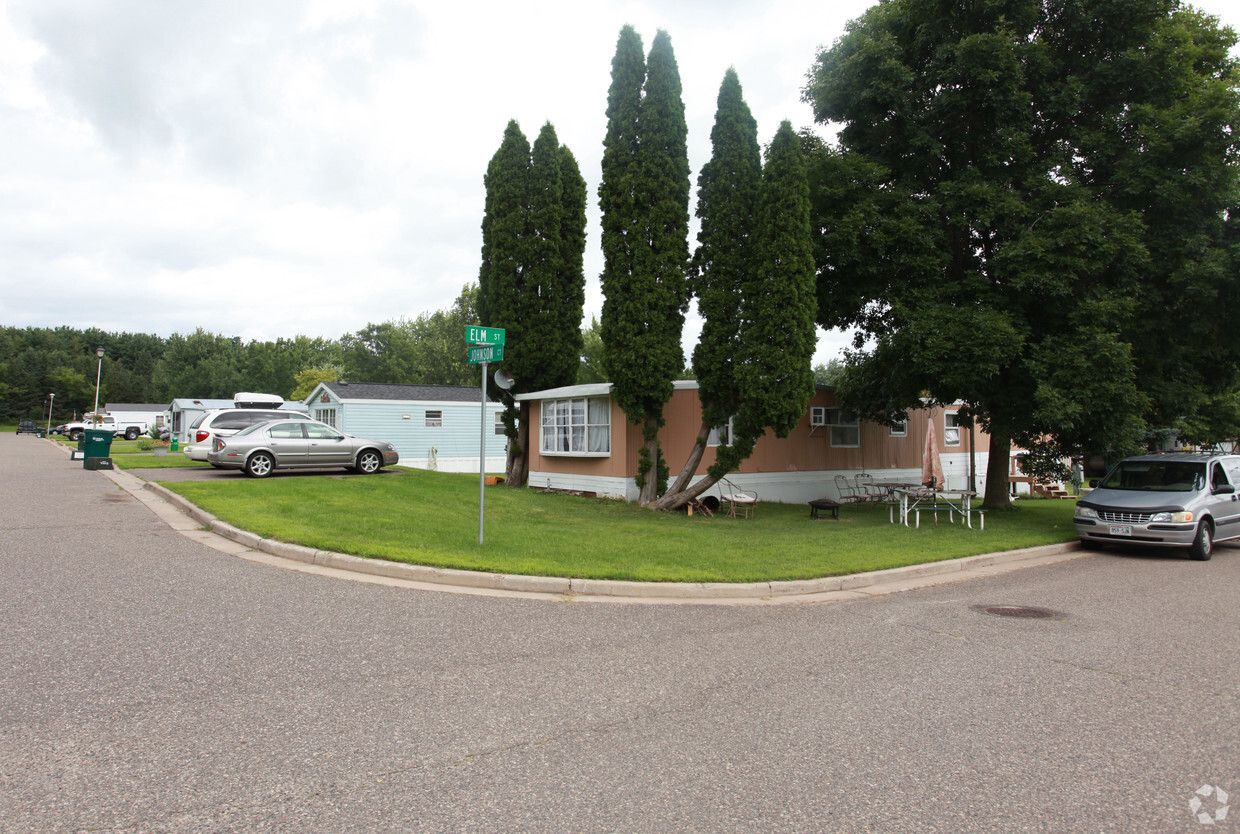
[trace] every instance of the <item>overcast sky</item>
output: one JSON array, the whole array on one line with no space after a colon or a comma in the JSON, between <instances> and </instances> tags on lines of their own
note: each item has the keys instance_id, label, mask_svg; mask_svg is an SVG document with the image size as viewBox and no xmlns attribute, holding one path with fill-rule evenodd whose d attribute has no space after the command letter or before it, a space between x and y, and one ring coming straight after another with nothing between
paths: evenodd
<instances>
[{"instance_id":1,"label":"overcast sky","mask_svg":"<svg viewBox=\"0 0 1240 834\"><path fill-rule=\"evenodd\" d=\"M433 0L0 0L0 325L89 328L170 335L202 329L251 341L305 335L337 338L369 324L445 309L478 274L485 170L509 119L517 118L531 143L547 120L576 156L589 188L586 320L602 311L597 192L611 60L621 26L634 24L647 50L658 28L669 31L683 81L693 182L710 153L709 137L719 85L728 66L735 66L765 144L785 118L800 128L813 120L799 93L819 46L832 44L869 0L527 0L500 2ZM1240 0L1208 0L1195 4L1233 26L1240 23ZM816 362L836 357L846 337L821 332Z\"/></svg>"}]
</instances>

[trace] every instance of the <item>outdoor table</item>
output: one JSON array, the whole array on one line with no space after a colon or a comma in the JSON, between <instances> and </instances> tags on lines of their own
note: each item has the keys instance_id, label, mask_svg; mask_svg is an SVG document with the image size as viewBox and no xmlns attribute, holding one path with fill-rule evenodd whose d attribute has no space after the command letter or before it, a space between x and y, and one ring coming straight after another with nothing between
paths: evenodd
<instances>
[{"instance_id":1,"label":"outdoor table","mask_svg":"<svg viewBox=\"0 0 1240 834\"><path fill-rule=\"evenodd\" d=\"M909 526L908 521L909 513L915 513L917 517L917 526L919 526L919 516L917 512L919 508L948 509L950 522L954 523L954 514L959 513L967 526L972 528L972 515L971 500L977 493L967 490L940 490L921 487L905 488L894 488L893 493L899 499L900 513L900 523Z\"/></svg>"}]
</instances>

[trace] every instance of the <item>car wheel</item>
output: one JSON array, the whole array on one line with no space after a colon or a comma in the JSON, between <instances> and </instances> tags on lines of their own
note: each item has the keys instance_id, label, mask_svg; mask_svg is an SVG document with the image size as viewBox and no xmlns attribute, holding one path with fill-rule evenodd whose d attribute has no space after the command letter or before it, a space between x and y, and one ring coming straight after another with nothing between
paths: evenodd
<instances>
[{"instance_id":1,"label":"car wheel","mask_svg":"<svg viewBox=\"0 0 1240 834\"><path fill-rule=\"evenodd\" d=\"M70 440L76 442L81 440L83 435L82 430L74 430L69 433Z\"/></svg>"},{"instance_id":2,"label":"car wheel","mask_svg":"<svg viewBox=\"0 0 1240 834\"><path fill-rule=\"evenodd\" d=\"M356 470L362 474L372 474L379 471L382 466L382 460L380 455L373 450L364 450L357 458Z\"/></svg>"},{"instance_id":3,"label":"car wheel","mask_svg":"<svg viewBox=\"0 0 1240 834\"><path fill-rule=\"evenodd\" d=\"M1212 528L1209 521L1205 520L1199 523L1193 543L1189 548L1189 554L1194 560L1205 561L1210 560L1212 553Z\"/></svg>"},{"instance_id":4,"label":"car wheel","mask_svg":"<svg viewBox=\"0 0 1240 834\"><path fill-rule=\"evenodd\" d=\"M264 478L270 475L274 468L275 463L273 458L270 454L263 452L258 452L250 457L247 461L245 467L246 474L255 478Z\"/></svg>"},{"instance_id":5,"label":"car wheel","mask_svg":"<svg viewBox=\"0 0 1240 834\"><path fill-rule=\"evenodd\" d=\"M136 427L131 427L126 430L124 436L126 440L132 441L138 439L140 432Z\"/></svg>"}]
</instances>

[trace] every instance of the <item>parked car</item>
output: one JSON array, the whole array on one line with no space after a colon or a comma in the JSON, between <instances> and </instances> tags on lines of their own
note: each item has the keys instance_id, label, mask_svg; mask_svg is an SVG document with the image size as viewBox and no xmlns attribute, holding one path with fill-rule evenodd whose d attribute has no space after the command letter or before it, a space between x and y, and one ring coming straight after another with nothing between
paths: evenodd
<instances>
[{"instance_id":1,"label":"parked car","mask_svg":"<svg viewBox=\"0 0 1240 834\"><path fill-rule=\"evenodd\" d=\"M307 421L311 419L308 415L296 412L273 409L255 409L238 408L210 411L200 416L191 424L188 434L188 439L183 451L190 460L207 461L214 437L230 437L246 428L274 419L303 420Z\"/></svg>"},{"instance_id":2,"label":"parked car","mask_svg":"<svg viewBox=\"0 0 1240 834\"><path fill-rule=\"evenodd\" d=\"M24 420L19 422L19 425L16 434L40 434L40 431L33 421Z\"/></svg>"},{"instance_id":3,"label":"parked car","mask_svg":"<svg viewBox=\"0 0 1240 834\"><path fill-rule=\"evenodd\" d=\"M241 469L249 476L257 478L268 477L275 469L313 467L345 467L363 474L373 474L386 465L397 464L399 456L392 443L347 435L324 423L308 420L287 419L270 421L251 426L228 437L216 436L207 460L215 467Z\"/></svg>"},{"instance_id":4,"label":"parked car","mask_svg":"<svg viewBox=\"0 0 1240 834\"><path fill-rule=\"evenodd\" d=\"M1210 560L1214 542L1240 537L1240 495L1236 492L1240 479L1240 455L1193 453L1143 455L1126 459L1117 465L1100 481L1090 482L1095 488L1078 502L1074 519L1074 526L1083 546L1095 548L1107 543L1186 548L1193 559Z\"/></svg>"}]
</instances>

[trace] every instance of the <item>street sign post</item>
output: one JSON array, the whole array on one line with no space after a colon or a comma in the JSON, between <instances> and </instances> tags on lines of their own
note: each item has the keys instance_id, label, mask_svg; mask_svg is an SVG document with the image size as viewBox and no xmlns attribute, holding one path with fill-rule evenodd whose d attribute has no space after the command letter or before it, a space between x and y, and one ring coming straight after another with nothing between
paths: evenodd
<instances>
[{"instance_id":1,"label":"street sign post","mask_svg":"<svg viewBox=\"0 0 1240 834\"><path fill-rule=\"evenodd\" d=\"M501 328L493 328L477 326L467 326L466 340L469 345L504 345L505 341L506 331Z\"/></svg>"},{"instance_id":2,"label":"street sign post","mask_svg":"<svg viewBox=\"0 0 1240 834\"><path fill-rule=\"evenodd\" d=\"M489 363L502 361L506 334L505 329L479 326L467 326L466 331L466 339L468 346L468 364L482 364L481 401L480 407L481 418L479 492L479 530L478 541L481 546L484 541L484 520L487 420L487 376Z\"/></svg>"},{"instance_id":3,"label":"street sign post","mask_svg":"<svg viewBox=\"0 0 1240 834\"><path fill-rule=\"evenodd\" d=\"M494 345L472 346L468 348L468 363L472 365L476 364L502 361L504 350L503 343Z\"/></svg>"}]
</instances>

